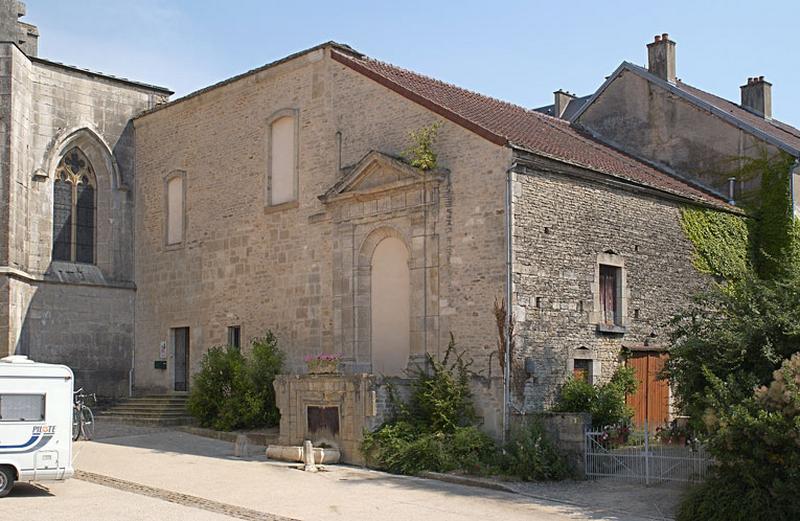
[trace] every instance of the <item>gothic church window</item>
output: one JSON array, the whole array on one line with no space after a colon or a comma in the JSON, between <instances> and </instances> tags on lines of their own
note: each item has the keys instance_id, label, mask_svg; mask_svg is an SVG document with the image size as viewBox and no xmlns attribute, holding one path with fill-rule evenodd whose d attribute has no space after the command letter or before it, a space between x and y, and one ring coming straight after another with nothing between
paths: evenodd
<instances>
[{"instance_id":1,"label":"gothic church window","mask_svg":"<svg viewBox=\"0 0 800 521\"><path fill-rule=\"evenodd\" d=\"M56 169L53 196L53 243L52 256L53 260L67 261L94 264L96 197L95 199L96 182L92 167L85 155L77 148L73 148L65 154Z\"/></svg>"}]
</instances>

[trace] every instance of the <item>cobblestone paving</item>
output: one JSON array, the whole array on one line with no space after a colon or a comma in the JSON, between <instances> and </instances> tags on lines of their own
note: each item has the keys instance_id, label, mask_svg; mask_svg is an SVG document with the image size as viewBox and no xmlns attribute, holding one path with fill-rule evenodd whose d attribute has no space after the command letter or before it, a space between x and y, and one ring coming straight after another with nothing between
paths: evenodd
<instances>
[{"instance_id":1,"label":"cobblestone paving","mask_svg":"<svg viewBox=\"0 0 800 521\"><path fill-rule=\"evenodd\" d=\"M159 499L184 506L196 508L248 521L298 521L291 518L279 516L203 498L149 486L85 471L76 470L74 477L80 480L132 493Z\"/></svg>"}]
</instances>

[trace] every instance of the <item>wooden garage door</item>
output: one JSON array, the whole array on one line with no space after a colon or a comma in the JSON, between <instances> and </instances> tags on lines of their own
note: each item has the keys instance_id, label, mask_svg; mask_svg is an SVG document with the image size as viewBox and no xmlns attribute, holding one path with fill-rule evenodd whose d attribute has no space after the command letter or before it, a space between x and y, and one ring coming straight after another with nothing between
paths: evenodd
<instances>
[{"instance_id":1,"label":"wooden garage door","mask_svg":"<svg viewBox=\"0 0 800 521\"><path fill-rule=\"evenodd\" d=\"M669 386L667 380L659 380L657 377L669 355L664 352L635 352L628 360L627 364L635 369L638 386L637 392L627 397L627 403L634 409L634 425L641 427L646 420L651 427L667 424L669 412Z\"/></svg>"}]
</instances>

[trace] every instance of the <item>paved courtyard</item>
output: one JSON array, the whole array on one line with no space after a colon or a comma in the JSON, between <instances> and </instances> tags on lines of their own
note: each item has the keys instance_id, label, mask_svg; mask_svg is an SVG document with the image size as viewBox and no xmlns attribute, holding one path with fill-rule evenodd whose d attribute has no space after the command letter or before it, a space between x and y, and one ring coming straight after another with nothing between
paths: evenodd
<instances>
[{"instance_id":1,"label":"paved courtyard","mask_svg":"<svg viewBox=\"0 0 800 521\"><path fill-rule=\"evenodd\" d=\"M168 430L102 425L94 442L76 442L74 449L76 478L65 483L18 486L2 503L3 518L18 520L49 518L68 520L188 519L195 520L236 519L271 520L463 520L474 519L511 521L612 520L628 521L668 519L679 491L668 487L645 488L625 483L595 482L571 482L552 484L523 484L516 486L518 494L415 478L398 476L346 466L333 466L317 474L301 472L290 465L269 462L259 453L246 458L234 458L232 444Z\"/></svg>"}]
</instances>

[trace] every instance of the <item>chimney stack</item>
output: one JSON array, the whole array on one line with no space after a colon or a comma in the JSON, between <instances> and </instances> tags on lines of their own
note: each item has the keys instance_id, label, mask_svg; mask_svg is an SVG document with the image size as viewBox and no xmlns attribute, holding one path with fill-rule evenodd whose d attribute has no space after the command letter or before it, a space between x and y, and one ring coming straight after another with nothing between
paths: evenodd
<instances>
[{"instance_id":1,"label":"chimney stack","mask_svg":"<svg viewBox=\"0 0 800 521\"><path fill-rule=\"evenodd\" d=\"M571 101L576 98L576 96L566 91L560 89L554 92L554 104L553 115L558 118L561 118L569 103Z\"/></svg>"},{"instance_id":2,"label":"chimney stack","mask_svg":"<svg viewBox=\"0 0 800 521\"><path fill-rule=\"evenodd\" d=\"M670 83L675 83L676 79L676 56L675 51L676 43L670 40L667 32L660 35L656 35L653 42L647 45L648 51L648 68L649 72Z\"/></svg>"},{"instance_id":3,"label":"chimney stack","mask_svg":"<svg viewBox=\"0 0 800 521\"><path fill-rule=\"evenodd\" d=\"M765 80L763 76L748 78L747 84L740 87L741 91L741 106L746 109L766 119L772 119L771 83Z\"/></svg>"}]
</instances>

